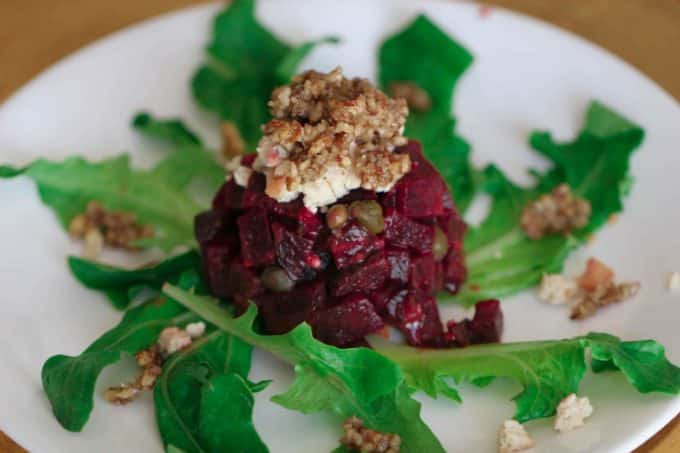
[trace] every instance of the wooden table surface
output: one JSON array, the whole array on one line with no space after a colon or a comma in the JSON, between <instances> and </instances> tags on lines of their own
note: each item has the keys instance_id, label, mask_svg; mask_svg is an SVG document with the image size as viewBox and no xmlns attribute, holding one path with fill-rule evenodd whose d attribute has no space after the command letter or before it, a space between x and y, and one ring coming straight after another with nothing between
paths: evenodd
<instances>
[{"instance_id":1,"label":"wooden table surface","mask_svg":"<svg viewBox=\"0 0 680 453\"><path fill-rule=\"evenodd\" d=\"M100 0L1 0L0 8L0 103L31 78L66 55L94 40L126 26L164 12L199 3L195 0L119 0L112 2ZM680 0L574 0L566 1L532 0L492 0L487 2L543 19L582 36L611 51L635 66L680 100ZM680 453L680 418L676 417L674 421L637 450L636 453ZM0 452L15 453L25 451L0 431Z\"/></svg>"}]
</instances>

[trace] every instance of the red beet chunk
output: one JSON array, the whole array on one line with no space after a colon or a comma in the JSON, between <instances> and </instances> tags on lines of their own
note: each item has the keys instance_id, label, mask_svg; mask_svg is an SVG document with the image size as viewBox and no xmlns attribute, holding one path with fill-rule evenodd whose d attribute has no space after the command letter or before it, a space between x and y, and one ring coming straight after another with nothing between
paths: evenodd
<instances>
[{"instance_id":1,"label":"red beet chunk","mask_svg":"<svg viewBox=\"0 0 680 453\"><path fill-rule=\"evenodd\" d=\"M244 263L247 267L262 266L274 263L275 256L274 245L270 229L268 216L265 210L261 209L251 209L237 219L242 254Z\"/></svg>"},{"instance_id":2,"label":"red beet chunk","mask_svg":"<svg viewBox=\"0 0 680 453\"><path fill-rule=\"evenodd\" d=\"M384 322L376 312L370 301L363 295L350 295L334 306L314 313L310 320L315 337L324 342L339 346L346 346L360 341L367 335L384 327Z\"/></svg>"},{"instance_id":3,"label":"red beet chunk","mask_svg":"<svg viewBox=\"0 0 680 453\"><path fill-rule=\"evenodd\" d=\"M265 193L266 181L265 174L254 172L249 179L248 186L243 195L243 208L264 208L270 213L283 216L292 217L296 217L299 211L304 208L301 198L285 203L279 203Z\"/></svg>"},{"instance_id":4,"label":"red beet chunk","mask_svg":"<svg viewBox=\"0 0 680 453\"><path fill-rule=\"evenodd\" d=\"M376 192L360 188L351 191L346 195L337 201L336 203L346 204L350 204L355 201L366 200L377 200L378 196Z\"/></svg>"},{"instance_id":5,"label":"red beet chunk","mask_svg":"<svg viewBox=\"0 0 680 453\"><path fill-rule=\"evenodd\" d=\"M228 234L234 234L229 231L233 225L233 217L229 211L220 209L216 209L203 212L197 215L194 220L194 230L197 241L201 244L205 244Z\"/></svg>"},{"instance_id":6,"label":"red beet chunk","mask_svg":"<svg viewBox=\"0 0 680 453\"><path fill-rule=\"evenodd\" d=\"M403 214L409 217L430 217L442 215L444 211L442 203L442 192L445 190L439 182L424 178L416 179L406 177L393 188L396 192L396 209Z\"/></svg>"},{"instance_id":7,"label":"red beet chunk","mask_svg":"<svg viewBox=\"0 0 680 453\"><path fill-rule=\"evenodd\" d=\"M494 343L499 342L502 335L503 327L503 316L499 300L492 299L478 302L475 306L475 311L474 316L470 324L471 335L473 343Z\"/></svg>"},{"instance_id":8,"label":"red beet chunk","mask_svg":"<svg viewBox=\"0 0 680 453\"><path fill-rule=\"evenodd\" d=\"M388 244L401 248L409 248L421 253L431 253L434 236L434 226L423 224L410 219L393 210L389 210L385 216L385 238Z\"/></svg>"},{"instance_id":9,"label":"red beet chunk","mask_svg":"<svg viewBox=\"0 0 680 453\"><path fill-rule=\"evenodd\" d=\"M382 314L388 311L388 304L398 298L398 293L403 286L400 284L395 282L391 282L388 280L383 287L370 293L369 297L375 308L378 313ZM403 290L405 294L407 290ZM393 306L397 303L393 302Z\"/></svg>"},{"instance_id":10,"label":"red beet chunk","mask_svg":"<svg viewBox=\"0 0 680 453\"><path fill-rule=\"evenodd\" d=\"M201 253L203 269L209 287L212 293L218 297L226 298L231 297L232 293L228 280L228 272L231 261L237 254L239 249L239 245L235 235L228 235L220 239L201 245Z\"/></svg>"},{"instance_id":11,"label":"red beet chunk","mask_svg":"<svg viewBox=\"0 0 680 453\"><path fill-rule=\"evenodd\" d=\"M233 178L224 183L217 193L213 200L212 205L214 209L241 209L243 206L243 198L245 190L240 186L236 184Z\"/></svg>"},{"instance_id":12,"label":"red beet chunk","mask_svg":"<svg viewBox=\"0 0 680 453\"><path fill-rule=\"evenodd\" d=\"M280 293L267 292L257 298L257 301L267 332L273 334L279 334L288 332L302 322L308 319L313 312L324 307L326 300L326 289L323 281L315 281L298 285L292 291Z\"/></svg>"},{"instance_id":13,"label":"red beet chunk","mask_svg":"<svg viewBox=\"0 0 680 453\"><path fill-rule=\"evenodd\" d=\"M440 227L445 233L451 244L458 244L462 245L463 238L467 228L467 226L457 213L453 212L449 212L446 216L438 218L438 223Z\"/></svg>"},{"instance_id":14,"label":"red beet chunk","mask_svg":"<svg viewBox=\"0 0 680 453\"><path fill-rule=\"evenodd\" d=\"M455 251L457 250L451 249L443 261L443 277L444 283L443 287L449 292L453 294L457 293L465 280L467 276L467 272L462 253Z\"/></svg>"},{"instance_id":15,"label":"red beet chunk","mask_svg":"<svg viewBox=\"0 0 680 453\"><path fill-rule=\"evenodd\" d=\"M328 245L336 266L339 270L362 262L372 253L385 247L382 239L377 237L372 234L364 227L353 221L348 221L337 233L329 237Z\"/></svg>"},{"instance_id":16,"label":"red beet chunk","mask_svg":"<svg viewBox=\"0 0 680 453\"><path fill-rule=\"evenodd\" d=\"M460 347L465 347L471 344L470 320L466 319L458 322L452 320L447 323L447 331L444 335L445 341L450 345L454 345Z\"/></svg>"},{"instance_id":17,"label":"red beet chunk","mask_svg":"<svg viewBox=\"0 0 680 453\"><path fill-rule=\"evenodd\" d=\"M403 178L426 179L434 183L442 181L441 175L439 173L435 168L425 157L422 152L422 147L420 143L412 140L405 145L396 149L395 152L404 153L408 153L411 160L411 171Z\"/></svg>"},{"instance_id":18,"label":"red beet chunk","mask_svg":"<svg viewBox=\"0 0 680 453\"><path fill-rule=\"evenodd\" d=\"M443 330L437 305L435 299L422 291L414 289L400 291L394 294L387 306L388 314L394 324L405 336L408 343L414 346L434 346L442 342Z\"/></svg>"},{"instance_id":19,"label":"red beet chunk","mask_svg":"<svg viewBox=\"0 0 680 453\"><path fill-rule=\"evenodd\" d=\"M397 249L386 249L386 256L389 266L389 274L388 279L405 284L409 281L410 269L410 256L409 251Z\"/></svg>"},{"instance_id":20,"label":"red beet chunk","mask_svg":"<svg viewBox=\"0 0 680 453\"><path fill-rule=\"evenodd\" d=\"M411 287L420 289L426 293L430 294L437 291L440 287L436 287L437 281L437 267L434 258L432 254L425 254L427 255L414 256L411 260L410 279Z\"/></svg>"},{"instance_id":21,"label":"red beet chunk","mask_svg":"<svg viewBox=\"0 0 680 453\"><path fill-rule=\"evenodd\" d=\"M332 295L338 297L346 295L355 292L368 295L372 291L379 289L385 281L389 273L389 266L383 252L376 252L363 263L347 269L342 272L331 282L330 289Z\"/></svg>"},{"instance_id":22,"label":"red beet chunk","mask_svg":"<svg viewBox=\"0 0 680 453\"><path fill-rule=\"evenodd\" d=\"M317 269L320 269L323 263L320 257L312 251L314 241L305 238L289 231L282 225L275 222L272 226L272 230L274 234L276 257L279 264L286 272L291 279L295 281L304 280L309 280L315 277Z\"/></svg>"},{"instance_id":23,"label":"red beet chunk","mask_svg":"<svg viewBox=\"0 0 680 453\"><path fill-rule=\"evenodd\" d=\"M297 211L298 234L308 239L316 239L319 235L324 226L323 222L318 215L313 213L305 207L303 207Z\"/></svg>"},{"instance_id":24,"label":"red beet chunk","mask_svg":"<svg viewBox=\"0 0 680 453\"><path fill-rule=\"evenodd\" d=\"M231 263L227 275L227 289L239 312L243 311L247 308L248 304L264 291L260 278L253 270L248 268L238 259L234 259Z\"/></svg>"},{"instance_id":25,"label":"red beet chunk","mask_svg":"<svg viewBox=\"0 0 680 453\"><path fill-rule=\"evenodd\" d=\"M241 165L252 168L252 165L257 156L257 153L249 153L251 154L246 154L242 156L241 161Z\"/></svg>"}]
</instances>

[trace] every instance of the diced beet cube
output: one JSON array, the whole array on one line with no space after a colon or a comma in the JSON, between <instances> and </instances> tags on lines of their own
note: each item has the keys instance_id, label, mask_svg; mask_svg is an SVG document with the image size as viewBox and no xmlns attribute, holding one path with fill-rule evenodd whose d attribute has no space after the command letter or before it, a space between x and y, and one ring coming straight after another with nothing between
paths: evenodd
<instances>
[{"instance_id":1,"label":"diced beet cube","mask_svg":"<svg viewBox=\"0 0 680 453\"><path fill-rule=\"evenodd\" d=\"M363 262L371 253L384 247L384 241L380 238L372 234L364 227L353 221L348 221L337 233L329 237L328 244L329 248L334 260L336 267L340 269Z\"/></svg>"},{"instance_id":2,"label":"diced beet cube","mask_svg":"<svg viewBox=\"0 0 680 453\"><path fill-rule=\"evenodd\" d=\"M213 200L212 205L214 209L241 209L243 206L243 198L245 190L240 186L236 184L233 178L224 183L217 193Z\"/></svg>"},{"instance_id":3,"label":"diced beet cube","mask_svg":"<svg viewBox=\"0 0 680 453\"><path fill-rule=\"evenodd\" d=\"M452 197L450 190L446 186L442 193L442 206L445 213L454 212L456 209L455 203Z\"/></svg>"},{"instance_id":4,"label":"diced beet cube","mask_svg":"<svg viewBox=\"0 0 680 453\"><path fill-rule=\"evenodd\" d=\"M395 152L402 153L408 153L411 160L411 171L404 178L425 179L432 181L441 181L441 175L429 161L425 157L422 152L422 147L419 142L411 140L405 145L396 149Z\"/></svg>"},{"instance_id":5,"label":"diced beet cube","mask_svg":"<svg viewBox=\"0 0 680 453\"><path fill-rule=\"evenodd\" d=\"M439 288L436 287L437 280L436 269L436 264L432 254L427 254L425 255L415 256L411 258L410 275L410 279L411 287L419 289L429 294L436 292Z\"/></svg>"},{"instance_id":6,"label":"diced beet cube","mask_svg":"<svg viewBox=\"0 0 680 453\"><path fill-rule=\"evenodd\" d=\"M264 289L259 278L254 271L248 268L239 260L236 259L231 262L227 275L227 287L230 295L239 312L244 311L247 307L250 301L254 301L257 296L263 293Z\"/></svg>"},{"instance_id":7,"label":"diced beet cube","mask_svg":"<svg viewBox=\"0 0 680 453\"><path fill-rule=\"evenodd\" d=\"M370 301L363 295L351 295L342 300L339 304L314 313L310 320L315 337L322 341L338 346L345 346L359 341L367 335L384 327L384 322L376 312Z\"/></svg>"},{"instance_id":8,"label":"diced beet cube","mask_svg":"<svg viewBox=\"0 0 680 453\"><path fill-rule=\"evenodd\" d=\"M435 180L423 178L417 179L406 177L395 186L396 192L396 209L400 212L408 217L428 217L443 215L442 197L442 193L445 189L439 179Z\"/></svg>"},{"instance_id":9,"label":"diced beet cube","mask_svg":"<svg viewBox=\"0 0 680 453\"><path fill-rule=\"evenodd\" d=\"M217 239L228 234L234 234L230 231L234 223L233 221L234 217L229 210L217 209L203 212L197 215L194 219L194 230L196 238L199 244L204 244Z\"/></svg>"},{"instance_id":10,"label":"diced beet cube","mask_svg":"<svg viewBox=\"0 0 680 453\"><path fill-rule=\"evenodd\" d=\"M403 287L399 283L387 281L382 288L373 291L368 295L375 308L378 313L382 313L386 311L390 302L394 300L396 293Z\"/></svg>"},{"instance_id":11,"label":"diced beet cube","mask_svg":"<svg viewBox=\"0 0 680 453\"><path fill-rule=\"evenodd\" d=\"M492 299L478 302L475 306L475 311L474 316L470 324L471 335L473 343L494 343L499 342L502 335L503 327L503 316L499 300Z\"/></svg>"},{"instance_id":12,"label":"diced beet cube","mask_svg":"<svg viewBox=\"0 0 680 453\"><path fill-rule=\"evenodd\" d=\"M248 186L243 196L243 208L255 208L257 207L266 209L270 213L290 217L296 217L300 210L304 208L301 198L285 203L281 203L272 198L265 193L266 181L265 175L261 173L256 172L249 178Z\"/></svg>"},{"instance_id":13,"label":"diced beet cube","mask_svg":"<svg viewBox=\"0 0 680 453\"><path fill-rule=\"evenodd\" d=\"M447 331L445 334L445 338L449 343L459 347L465 347L471 344L470 320L465 319L459 322L453 321L447 322Z\"/></svg>"},{"instance_id":14,"label":"diced beet cube","mask_svg":"<svg viewBox=\"0 0 680 453\"><path fill-rule=\"evenodd\" d=\"M268 265L274 263L275 256L274 245L270 229L268 215L266 211L261 208L254 208L247 211L237 219L239 235L244 264L248 267Z\"/></svg>"},{"instance_id":15,"label":"diced beet cube","mask_svg":"<svg viewBox=\"0 0 680 453\"><path fill-rule=\"evenodd\" d=\"M246 154L241 157L241 165L251 168L252 168L253 163L257 156L257 153L249 153L251 154Z\"/></svg>"},{"instance_id":16,"label":"diced beet cube","mask_svg":"<svg viewBox=\"0 0 680 453\"><path fill-rule=\"evenodd\" d=\"M437 346L441 345L443 333L443 328L436 300L433 296L427 296L420 301L424 316L423 317L421 331L421 340L422 344L430 346Z\"/></svg>"},{"instance_id":17,"label":"diced beet cube","mask_svg":"<svg viewBox=\"0 0 680 453\"><path fill-rule=\"evenodd\" d=\"M272 226L272 230L274 234L276 257L279 264L286 272L291 279L295 281L311 279L315 277L317 269L320 269L323 263L320 257L312 251L314 241L305 238L287 230L284 226L275 222Z\"/></svg>"},{"instance_id":18,"label":"diced beet cube","mask_svg":"<svg viewBox=\"0 0 680 453\"><path fill-rule=\"evenodd\" d=\"M399 249L386 249L386 256L389 266L389 274L388 279L405 284L409 281L410 269L410 255L408 251Z\"/></svg>"},{"instance_id":19,"label":"diced beet cube","mask_svg":"<svg viewBox=\"0 0 680 453\"><path fill-rule=\"evenodd\" d=\"M316 239L324 226L323 221L321 220L319 215L313 213L308 209L303 207L297 212L298 234L308 239Z\"/></svg>"},{"instance_id":20,"label":"diced beet cube","mask_svg":"<svg viewBox=\"0 0 680 453\"><path fill-rule=\"evenodd\" d=\"M388 304L388 314L397 328L404 334L408 343L414 346L435 345L442 340L443 330L435 299L422 291L415 289L396 293Z\"/></svg>"},{"instance_id":21,"label":"diced beet cube","mask_svg":"<svg viewBox=\"0 0 680 453\"><path fill-rule=\"evenodd\" d=\"M376 192L360 188L351 191L336 202L337 203L346 204L350 204L355 201L366 200L377 200L378 196Z\"/></svg>"},{"instance_id":22,"label":"diced beet cube","mask_svg":"<svg viewBox=\"0 0 680 453\"><path fill-rule=\"evenodd\" d=\"M274 334L286 333L308 318L315 311L325 307L326 295L325 283L321 280L305 283L298 285L292 290L288 292L266 292L257 298L257 301L267 332Z\"/></svg>"},{"instance_id":23,"label":"diced beet cube","mask_svg":"<svg viewBox=\"0 0 680 453\"><path fill-rule=\"evenodd\" d=\"M212 293L218 297L226 298L231 297L232 293L228 280L228 273L231 261L237 254L240 247L235 235L228 235L221 238L201 245L201 254L203 270L209 287Z\"/></svg>"},{"instance_id":24,"label":"diced beet cube","mask_svg":"<svg viewBox=\"0 0 680 453\"><path fill-rule=\"evenodd\" d=\"M434 236L434 227L417 222L406 217L393 210L389 210L385 216L385 231L384 235L388 244L401 248L410 248L421 253L431 253Z\"/></svg>"},{"instance_id":25,"label":"diced beet cube","mask_svg":"<svg viewBox=\"0 0 680 453\"><path fill-rule=\"evenodd\" d=\"M467 276L467 272L462 253L458 252L452 248L444 259L443 262L443 272L444 282L443 286L449 293L453 294L457 293Z\"/></svg>"},{"instance_id":26,"label":"diced beet cube","mask_svg":"<svg viewBox=\"0 0 680 453\"><path fill-rule=\"evenodd\" d=\"M381 287L385 281L389 273L389 266L384 254L381 250L372 255L362 264L353 266L344 270L331 282L330 289L332 295L337 297L346 295L355 292L366 294Z\"/></svg>"},{"instance_id":27,"label":"diced beet cube","mask_svg":"<svg viewBox=\"0 0 680 453\"><path fill-rule=\"evenodd\" d=\"M438 218L438 224L447 236L451 244L458 243L462 244L462 243L467 226L461 218L454 212L450 212L448 215Z\"/></svg>"}]
</instances>

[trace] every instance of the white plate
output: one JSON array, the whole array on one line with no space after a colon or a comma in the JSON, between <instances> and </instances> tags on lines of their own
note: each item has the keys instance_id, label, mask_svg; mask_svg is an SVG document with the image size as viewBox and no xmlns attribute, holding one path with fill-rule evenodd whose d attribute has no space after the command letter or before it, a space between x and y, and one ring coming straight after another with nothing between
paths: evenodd
<instances>
[{"instance_id":1,"label":"white plate","mask_svg":"<svg viewBox=\"0 0 680 453\"><path fill-rule=\"evenodd\" d=\"M593 330L606 331L631 339L652 337L667 345L670 358L680 363L680 337L676 328L680 313L680 295L665 290L666 272L680 269L680 211L677 207L680 166L680 107L670 96L630 66L581 39L534 20L497 9L483 19L476 5L435 2L345 0L278 2L271 0L260 3L257 13L268 26L293 43L328 34L342 35L343 45L317 49L304 65L327 70L340 63L349 75L373 76L376 46L383 37L404 25L420 9L477 55L475 63L460 82L455 101L460 133L473 144L476 163L494 160L521 182L527 165L541 165L525 144L528 130L547 127L561 138L571 138L580 126L583 110L591 98L598 98L647 128L647 138L632 162L636 184L619 221L599 234L596 242L570 257L568 268L578 269L591 254L613 265L622 278L641 280L643 290L636 300L611 308L584 322L570 322L564 309L541 305L530 291L506 300L507 341L567 337ZM47 357L57 353L76 354L121 318L100 296L80 286L68 273L64 257L79 251L58 226L53 214L39 202L32 184L24 178L0 182L0 205L3 209L0 225L0 357L0 427L32 452L161 451L150 397L124 408L105 404L98 390L93 415L81 434L64 431L53 417L40 385L40 367ZM216 119L195 107L187 82L203 57L201 51L208 38L210 20L221 6L207 5L167 15L121 31L72 55L25 86L0 109L0 161L23 164L38 156L61 157L78 153L94 159L131 149L138 164L148 162L150 144L137 138L127 126L132 113L143 108L162 115L180 115L217 146ZM639 395L618 376L588 376L581 390L591 398L596 410L584 428L565 435L553 435L548 419L528 424L540 451L629 451L655 433L679 411L680 399L661 395ZM519 390L514 384L499 382L484 390L463 385L464 405L418 397L424 402L423 416L449 451L493 452L497 427L514 412L509 398ZM267 402L269 396L286 388L292 373L271 357L257 353L252 379L275 378L275 384L257 398L255 423L273 452L329 451L338 443L339 423L328 415L302 416ZM107 370L99 382L99 390L116 381L116 371Z\"/></svg>"}]
</instances>

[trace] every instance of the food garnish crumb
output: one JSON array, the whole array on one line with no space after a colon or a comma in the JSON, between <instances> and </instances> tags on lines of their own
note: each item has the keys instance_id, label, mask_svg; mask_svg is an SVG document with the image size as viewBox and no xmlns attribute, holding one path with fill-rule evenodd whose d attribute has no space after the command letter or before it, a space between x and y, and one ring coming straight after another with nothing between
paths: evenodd
<instances>
[{"instance_id":1,"label":"food garnish crumb","mask_svg":"<svg viewBox=\"0 0 680 453\"><path fill-rule=\"evenodd\" d=\"M222 157L227 161L232 158L244 154L246 150L245 142L238 129L234 123L230 121L226 121L221 124L222 147L221 149Z\"/></svg>"},{"instance_id":2,"label":"food garnish crumb","mask_svg":"<svg viewBox=\"0 0 680 453\"><path fill-rule=\"evenodd\" d=\"M570 319L583 319L592 315L600 308L610 304L623 301L636 295L640 288L640 282L628 282L618 283L614 282L615 274L611 269L599 260L592 258L588 260L585 272L575 279L556 274L544 274L538 293L539 299L552 304L569 304L572 308Z\"/></svg>"},{"instance_id":3,"label":"food garnish crumb","mask_svg":"<svg viewBox=\"0 0 680 453\"><path fill-rule=\"evenodd\" d=\"M85 255L92 259L99 255L103 244L117 248L123 248L129 250L139 250L133 243L137 240L153 236L153 228L149 225L138 224L136 214L119 211L108 210L100 203L94 200L89 202L84 213L76 215L70 222L69 231L73 237L85 239L86 243Z\"/></svg>"},{"instance_id":4,"label":"food garnish crumb","mask_svg":"<svg viewBox=\"0 0 680 453\"><path fill-rule=\"evenodd\" d=\"M561 433L567 432L584 425L584 419L592 415L593 409L588 398L584 397L579 398L573 393L563 399L559 404L557 408L557 413L554 420L554 429Z\"/></svg>"},{"instance_id":5,"label":"food garnish crumb","mask_svg":"<svg viewBox=\"0 0 680 453\"><path fill-rule=\"evenodd\" d=\"M530 238L536 240L550 234L568 235L573 230L587 226L591 211L591 206L587 200L573 196L568 184L560 184L549 193L541 196L538 200L528 203L521 214L521 226L526 235Z\"/></svg>"},{"instance_id":6,"label":"food garnish crumb","mask_svg":"<svg viewBox=\"0 0 680 453\"><path fill-rule=\"evenodd\" d=\"M526 451L530 449L534 446L534 442L527 432L522 424L514 420L506 420L499 431L498 442L498 449L499 453L512 453Z\"/></svg>"},{"instance_id":7,"label":"food garnish crumb","mask_svg":"<svg viewBox=\"0 0 680 453\"><path fill-rule=\"evenodd\" d=\"M395 434L387 434L366 428L362 420L353 416L345 420L343 424L344 435L340 439L341 443L351 449L363 453L398 453L401 445L401 439L399 435Z\"/></svg>"},{"instance_id":8,"label":"food garnish crumb","mask_svg":"<svg viewBox=\"0 0 680 453\"><path fill-rule=\"evenodd\" d=\"M403 81L399 82L393 82L389 84L389 90L391 95L395 98L400 98L405 99L409 109L421 112L429 111L431 108L431 100L429 94L415 83L407 81Z\"/></svg>"},{"instance_id":9,"label":"food garnish crumb","mask_svg":"<svg viewBox=\"0 0 680 453\"><path fill-rule=\"evenodd\" d=\"M192 342L192 338L189 333L185 330L173 326L171 327L167 327L162 330L157 341L161 354L165 357L171 355L176 352L189 346Z\"/></svg>"},{"instance_id":10,"label":"food garnish crumb","mask_svg":"<svg viewBox=\"0 0 680 453\"><path fill-rule=\"evenodd\" d=\"M193 340L194 340L204 335L206 327L205 323L201 321L193 323L190 323L185 326L185 330Z\"/></svg>"},{"instance_id":11,"label":"food garnish crumb","mask_svg":"<svg viewBox=\"0 0 680 453\"><path fill-rule=\"evenodd\" d=\"M674 291L676 291L680 290L680 272L672 272L669 277L668 282L668 286L669 290Z\"/></svg>"},{"instance_id":12,"label":"food garnish crumb","mask_svg":"<svg viewBox=\"0 0 680 453\"><path fill-rule=\"evenodd\" d=\"M107 389L104 395L105 399L114 404L121 405L126 404L132 401L143 391L152 389L156 382L162 371L161 367L162 359L157 345L155 344L148 348L137 353L135 357L137 363L142 369L142 371L135 381L128 383L124 383L119 386Z\"/></svg>"},{"instance_id":13,"label":"food garnish crumb","mask_svg":"<svg viewBox=\"0 0 680 453\"><path fill-rule=\"evenodd\" d=\"M266 193L280 202L291 201L302 193L305 206L314 211L320 207L329 205L356 188L378 191L388 191L411 167L410 157L406 154L393 152L396 147L407 144L407 139L402 135L408 111L405 99L391 99L365 79L349 79L344 77L339 67L329 73L308 71L294 77L291 84L275 88L269 103L270 110L274 118L262 127L264 134L257 147L258 156L253 165L254 170L261 169L267 177Z\"/></svg>"},{"instance_id":14,"label":"food garnish crumb","mask_svg":"<svg viewBox=\"0 0 680 453\"><path fill-rule=\"evenodd\" d=\"M553 304L561 304L570 303L577 295L579 291L579 288L576 282L572 279L567 278L559 274L544 274L541 281L538 295L541 300Z\"/></svg>"}]
</instances>

